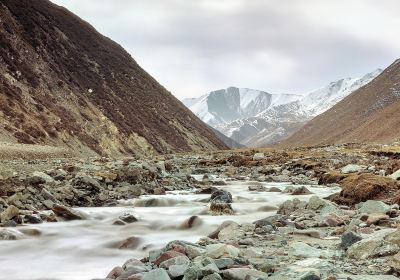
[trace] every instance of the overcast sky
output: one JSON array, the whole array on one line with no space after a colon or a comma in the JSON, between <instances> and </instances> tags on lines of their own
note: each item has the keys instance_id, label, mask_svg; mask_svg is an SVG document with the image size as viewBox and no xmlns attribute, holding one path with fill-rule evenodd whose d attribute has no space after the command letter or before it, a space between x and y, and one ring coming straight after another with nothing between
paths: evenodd
<instances>
[{"instance_id":1,"label":"overcast sky","mask_svg":"<svg viewBox=\"0 0 400 280\"><path fill-rule=\"evenodd\" d=\"M102 33L121 44L142 67L179 98L199 96L210 91L232 86L245 87L263 90L273 93L303 93L344 77L359 77L378 68L385 68L400 56L399 16L400 0L136 0L51 0L69 9L91 24Z\"/></svg>"}]
</instances>

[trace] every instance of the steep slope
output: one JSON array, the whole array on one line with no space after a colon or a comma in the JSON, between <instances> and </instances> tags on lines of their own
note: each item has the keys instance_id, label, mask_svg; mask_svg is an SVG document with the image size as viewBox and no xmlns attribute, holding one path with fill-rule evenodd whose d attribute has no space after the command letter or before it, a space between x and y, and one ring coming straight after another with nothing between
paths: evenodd
<instances>
[{"instance_id":1,"label":"steep slope","mask_svg":"<svg viewBox=\"0 0 400 280\"><path fill-rule=\"evenodd\" d=\"M385 143L395 141L400 138L400 60L397 60L380 75L371 82L357 90L330 109L312 120L299 131L291 137L281 144L283 146L303 146L357 142L370 142Z\"/></svg>"},{"instance_id":2,"label":"steep slope","mask_svg":"<svg viewBox=\"0 0 400 280\"><path fill-rule=\"evenodd\" d=\"M204 121L235 141L250 147L259 147L266 146L277 143L287 138L297 131L308 121L327 110L354 91L368 83L381 73L382 69L378 69L360 78L346 78L333 82L326 86L304 95L282 94L271 94L264 92L255 90L231 88L224 90L216 91L196 99L185 100L184 103Z\"/></svg>"},{"instance_id":3,"label":"steep slope","mask_svg":"<svg viewBox=\"0 0 400 280\"><path fill-rule=\"evenodd\" d=\"M123 48L111 40L101 35L91 26L65 9L45 0L1 0L0 5L0 122L0 139L25 143L36 143L70 147L81 152L115 155L124 154L148 154L222 148L226 147L214 133L139 66Z\"/></svg>"}]
</instances>

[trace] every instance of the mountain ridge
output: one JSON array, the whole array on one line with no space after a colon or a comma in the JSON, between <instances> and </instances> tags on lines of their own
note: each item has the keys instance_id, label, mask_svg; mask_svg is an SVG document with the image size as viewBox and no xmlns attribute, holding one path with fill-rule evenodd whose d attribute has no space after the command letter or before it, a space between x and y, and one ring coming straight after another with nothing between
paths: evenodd
<instances>
[{"instance_id":1,"label":"mountain ridge","mask_svg":"<svg viewBox=\"0 0 400 280\"><path fill-rule=\"evenodd\" d=\"M400 139L399 131L400 127L400 60L398 59L386 69L376 78L368 84L358 89L327 111L312 120L300 130L281 144L282 147L297 146L311 146L338 143L363 142L380 143L389 143Z\"/></svg>"},{"instance_id":2,"label":"mountain ridge","mask_svg":"<svg viewBox=\"0 0 400 280\"><path fill-rule=\"evenodd\" d=\"M360 87L368 83L381 73L381 68L367 74L360 78L347 78L341 79L303 95L295 94L271 94L267 92L248 89L243 89L231 87L225 90L215 91L195 99L187 99L182 102L204 121L227 136L230 137L237 142L250 147L260 147L275 144L285 139L297 131L308 121L327 110L335 104ZM251 110L247 115L239 114L234 114L237 119L230 120L220 116L217 111L211 111L209 104L214 100L209 97L216 94L223 95L230 91L235 91L240 93L242 91L249 91L253 93L253 99L247 100L243 103L249 104L258 97L268 96L269 102L258 102L263 106L257 106L258 110ZM240 103L234 102L238 106L232 110L238 112ZM231 109L225 105L224 110ZM228 94L223 98L228 99ZM272 98L277 102L271 102Z\"/></svg>"},{"instance_id":3,"label":"mountain ridge","mask_svg":"<svg viewBox=\"0 0 400 280\"><path fill-rule=\"evenodd\" d=\"M1 113L0 118L3 124L0 129L1 138L22 143L66 146L84 152L102 154L148 154L227 148L206 125L205 125L168 91L138 65L134 59L118 44L97 32L92 26L67 10L46 0L29 1L25 0L17 1L5 0L0 3L1 22L0 41L2 45L0 73Z\"/></svg>"}]
</instances>

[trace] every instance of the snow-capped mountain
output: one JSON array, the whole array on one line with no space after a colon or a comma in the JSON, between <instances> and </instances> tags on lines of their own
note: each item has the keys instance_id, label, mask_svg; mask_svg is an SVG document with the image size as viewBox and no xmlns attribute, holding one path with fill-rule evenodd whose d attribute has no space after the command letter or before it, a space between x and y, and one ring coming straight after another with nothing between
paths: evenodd
<instances>
[{"instance_id":1,"label":"snow-capped mountain","mask_svg":"<svg viewBox=\"0 0 400 280\"><path fill-rule=\"evenodd\" d=\"M244 88L228 87L230 88L214 91L198 98L184 99L183 103L205 122L212 126L216 127L222 125L238 120L255 116L269 108L289 103L299 99L301 95L283 94L272 94L262 91Z\"/></svg>"},{"instance_id":2,"label":"snow-capped mountain","mask_svg":"<svg viewBox=\"0 0 400 280\"><path fill-rule=\"evenodd\" d=\"M305 94L272 94L262 91L231 87L227 89L215 91L197 98L183 100L183 103L204 121L229 137L240 143L250 147L256 147L265 146L279 142L287 138L297 131L307 122L316 116L328 110L347 96L356 90L370 82L382 72L380 68L360 78L346 78L333 82L326 86Z\"/></svg>"}]
</instances>

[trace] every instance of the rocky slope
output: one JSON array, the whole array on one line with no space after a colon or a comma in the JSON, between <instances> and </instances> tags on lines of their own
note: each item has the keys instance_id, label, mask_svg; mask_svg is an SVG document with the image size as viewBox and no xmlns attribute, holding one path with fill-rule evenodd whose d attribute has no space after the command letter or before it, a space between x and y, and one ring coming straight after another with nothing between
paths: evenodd
<instances>
[{"instance_id":1,"label":"rocky slope","mask_svg":"<svg viewBox=\"0 0 400 280\"><path fill-rule=\"evenodd\" d=\"M100 34L91 26L62 7L57 6L46 0L31 1L25 0L19 1L5 0L0 3L1 26L0 31L0 117L0 141L33 144L45 144L68 147L80 153L117 155L124 154L149 154L223 148L227 147L214 134L214 133L139 66L121 46Z\"/></svg>"},{"instance_id":2,"label":"rocky slope","mask_svg":"<svg viewBox=\"0 0 400 280\"><path fill-rule=\"evenodd\" d=\"M302 146L332 144L332 143L365 142L387 143L399 140L400 136L398 132L400 127L399 119L400 115L400 61L398 60L390 66L379 76L370 83L356 91L327 111L312 120L297 133L282 144L284 146Z\"/></svg>"},{"instance_id":3,"label":"rocky slope","mask_svg":"<svg viewBox=\"0 0 400 280\"><path fill-rule=\"evenodd\" d=\"M187 99L183 101L191 110L203 120L235 141L250 147L258 147L265 146L279 142L293 134L303 126L307 121L329 109L351 93L369 82L383 71L379 69L358 79L354 78L346 78L333 82L326 86L304 95L282 94L271 94L260 91L245 89L229 88L225 90L216 91L196 99Z\"/></svg>"}]
</instances>

